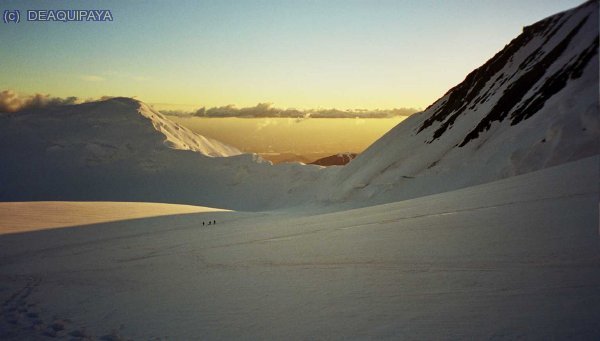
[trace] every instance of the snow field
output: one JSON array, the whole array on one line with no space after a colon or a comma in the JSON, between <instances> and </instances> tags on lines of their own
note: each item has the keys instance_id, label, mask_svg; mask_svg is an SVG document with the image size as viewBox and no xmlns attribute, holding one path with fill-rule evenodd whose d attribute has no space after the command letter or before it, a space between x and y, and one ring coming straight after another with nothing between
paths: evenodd
<instances>
[{"instance_id":1,"label":"snow field","mask_svg":"<svg viewBox=\"0 0 600 341\"><path fill-rule=\"evenodd\" d=\"M0 236L0 275L4 297L19 285L33 287L23 302L48 326L53 319L67 320L58 337L78 330L97 337L113 333L134 339L245 338L313 339L318 338L448 339L465 338L598 338L600 332L596 322L600 316L600 255L598 247L598 156L584 160L462 190L389 204L327 214L273 212L257 213L223 212L195 213ZM13 335L31 335L26 309L12 326ZM202 229L201 220L216 218L218 225Z\"/></svg>"}]
</instances>

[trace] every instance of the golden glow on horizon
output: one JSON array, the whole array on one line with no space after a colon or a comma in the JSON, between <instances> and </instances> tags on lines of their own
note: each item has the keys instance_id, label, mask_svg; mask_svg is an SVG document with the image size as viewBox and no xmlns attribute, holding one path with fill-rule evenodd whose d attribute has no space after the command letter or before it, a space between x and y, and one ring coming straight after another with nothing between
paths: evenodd
<instances>
[{"instance_id":1,"label":"golden glow on horizon","mask_svg":"<svg viewBox=\"0 0 600 341\"><path fill-rule=\"evenodd\" d=\"M345 118L312 118L306 119L278 118L185 118L168 116L170 119L202 135L216 139L236 147L244 152L265 153L288 153L306 156L310 160L343 152L351 152L360 153L388 131L407 117L402 117L371 119Z\"/></svg>"}]
</instances>

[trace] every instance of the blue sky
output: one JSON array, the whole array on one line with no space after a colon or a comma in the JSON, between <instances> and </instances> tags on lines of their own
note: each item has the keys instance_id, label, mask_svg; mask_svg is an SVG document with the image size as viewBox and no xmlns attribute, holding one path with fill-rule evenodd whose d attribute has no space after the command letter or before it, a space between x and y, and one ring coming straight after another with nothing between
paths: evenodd
<instances>
[{"instance_id":1,"label":"blue sky","mask_svg":"<svg viewBox=\"0 0 600 341\"><path fill-rule=\"evenodd\" d=\"M314 108L322 107L361 108L425 107L463 79L468 72L484 63L520 32L523 27L554 13L574 7L582 2L566 0L446 1L258 1L2 1L0 11L18 9L24 12L29 9L110 9L115 21L75 23L43 22L0 23L1 90L11 89L23 94L46 93L57 96L99 97L105 95L136 96L140 99L167 108L186 108L232 104L250 106L260 102L272 102L279 107Z\"/></svg>"}]
</instances>

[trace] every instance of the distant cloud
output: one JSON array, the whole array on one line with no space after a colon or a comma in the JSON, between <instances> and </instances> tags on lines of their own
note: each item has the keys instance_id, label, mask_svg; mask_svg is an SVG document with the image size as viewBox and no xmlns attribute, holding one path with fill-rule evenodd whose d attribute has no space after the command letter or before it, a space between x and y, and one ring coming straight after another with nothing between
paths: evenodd
<instances>
[{"instance_id":1,"label":"distant cloud","mask_svg":"<svg viewBox=\"0 0 600 341\"><path fill-rule=\"evenodd\" d=\"M104 81L105 79L104 77L96 75L82 75L80 78L85 81L96 82L100 81Z\"/></svg>"},{"instance_id":2,"label":"distant cloud","mask_svg":"<svg viewBox=\"0 0 600 341\"><path fill-rule=\"evenodd\" d=\"M83 100L73 96L64 98L56 97L51 97L50 95L38 93L26 96L20 95L11 89L0 91L0 112L17 112L25 109L46 107L51 106L57 106L70 105L94 101L98 100L90 98ZM111 97L104 96L100 100L108 99Z\"/></svg>"},{"instance_id":3,"label":"distant cloud","mask_svg":"<svg viewBox=\"0 0 600 341\"><path fill-rule=\"evenodd\" d=\"M22 106L22 101L16 93L10 90L6 90L1 92L0 93L0 112L13 112L19 110Z\"/></svg>"},{"instance_id":4,"label":"distant cloud","mask_svg":"<svg viewBox=\"0 0 600 341\"><path fill-rule=\"evenodd\" d=\"M294 118L298 122L310 118L388 118L400 116L409 116L421 110L412 108L398 108L386 110L377 109L373 110L361 109L346 110L330 109L310 109L306 110L290 109L282 109L273 107L271 103L259 103L253 107L237 108L233 105L214 107L207 109L203 107L193 112L160 110L166 115L179 116L218 117L262 118Z\"/></svg>"},{"instance_id":5,"label":"distant cloud","mask_svg":"<svg viewBox=\"0 0 600 341\"><path fill-rule=\"evenodd\" d=\"M233 105L208 108L203 107L193 112L160 110L164 114L173 116L216 117L265 118L288 118L297 123L310 118L388 118L400 116L410 116L420 110L412 108L398 108L386 110L378 109L373 110L361 109L346 110L330 109L310 109L306 110L290 109L282 109L273 107L272 103L259 103L255 106L251 107L238 108ZM23 96L10 89L0 91L0 112L17 112L25 109L52 106L69 105L100 100L104 100L112 98L111 96L104 96L97 98L80 99L76 97L61 98L39 93L32 95ZM256 128L263 129L266 125ZM362 123L357 120L357 124ZM272 123L268 121L267 125Z\"/></svg>"}]
</instances>

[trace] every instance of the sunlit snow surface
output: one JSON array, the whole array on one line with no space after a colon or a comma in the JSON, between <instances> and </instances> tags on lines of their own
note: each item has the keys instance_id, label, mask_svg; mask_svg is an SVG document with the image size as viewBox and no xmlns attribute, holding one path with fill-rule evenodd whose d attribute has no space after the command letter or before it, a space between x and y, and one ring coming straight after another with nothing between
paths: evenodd
<instances>
[{"instance_id":1,"label":"sunlit snow surface","mask_svg":"<svg viewBox=\"0 0 600 341\"><path fill-rule=\"evenodd\" d=\"M471 188L385 205L314 216L306 212L243 213L219 212L188 214L0 236L0 297L2 301L1 339L24 339L37 337L54 323L64 326L57 336L80 333L97 337L113 334L135 339L166 337L170 339L231 338L321 339L326 338L454 339L523 338L530 339L599 338L600 329L600 254L598 246L598 156L564 165ZM218 224L202 227L202 221L216 219Z\"/></svg>"}]
</instances>

